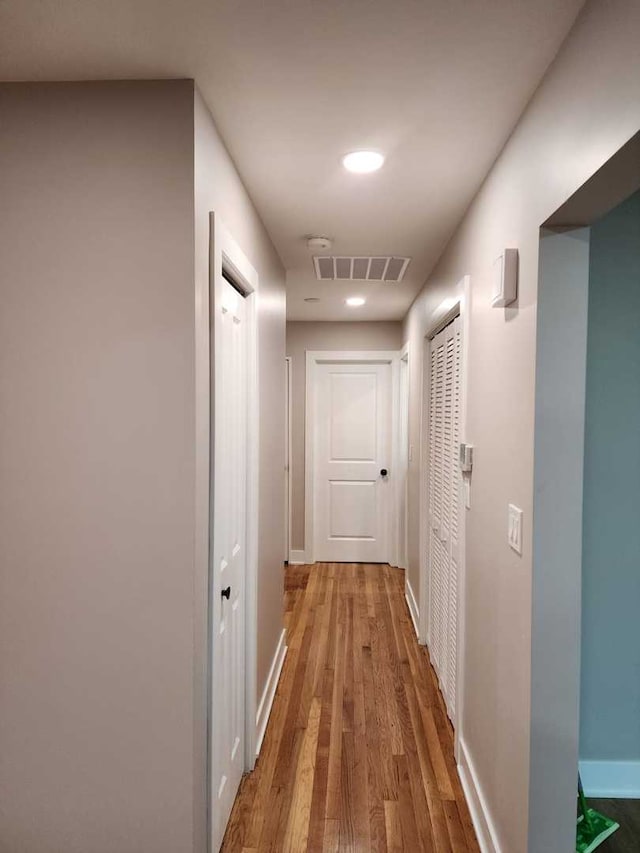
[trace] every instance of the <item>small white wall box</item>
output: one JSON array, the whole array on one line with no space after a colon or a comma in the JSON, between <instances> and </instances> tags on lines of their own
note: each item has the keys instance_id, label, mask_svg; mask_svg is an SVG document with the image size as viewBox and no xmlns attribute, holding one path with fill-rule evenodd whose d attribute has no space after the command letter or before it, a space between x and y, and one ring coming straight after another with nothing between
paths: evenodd
<instances>
[{"instance_id":1,"label":"small white wall box","mask_svg":"<svg viewBox=\"0 0 640 853\"><path fill-rule=\"evenodd\" d=\"M463 473L469 473L472 471L473 463L473 446L465 443L460 443L459 452L460 468Z\"/></svg>"},{"instance_id":2,"label":"small white wall box","mask_svg":"<svg viewBox=\"0 0 640 853\"><path fill-rule=\"evenodd\" d=\"M508 248L493 262L492 307L504 307L512 303L517 297L518 263L518 249Z\"/></svg>"}]
</instances>

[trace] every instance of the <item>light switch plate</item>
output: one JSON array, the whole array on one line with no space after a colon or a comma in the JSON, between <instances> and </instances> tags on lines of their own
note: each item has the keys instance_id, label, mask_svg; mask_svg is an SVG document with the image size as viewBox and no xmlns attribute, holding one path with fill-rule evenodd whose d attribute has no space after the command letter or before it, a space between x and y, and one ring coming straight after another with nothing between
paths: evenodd
<instances>
[{"instance_id":1,"label":"light switch plate","mask_svg":"<svg viewBox=\"0 0 640 853\"><path fill-rule=\"evenodd\" d=\"M510 547L520 555L522 554L522 522L523 510L512 504L508 505L508 543Z\"/></svg>"}]
</instances>

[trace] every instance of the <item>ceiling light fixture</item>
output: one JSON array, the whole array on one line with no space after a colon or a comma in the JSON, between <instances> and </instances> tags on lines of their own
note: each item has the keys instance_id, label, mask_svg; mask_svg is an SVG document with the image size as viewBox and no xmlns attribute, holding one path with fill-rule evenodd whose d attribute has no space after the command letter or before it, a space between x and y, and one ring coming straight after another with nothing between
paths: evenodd
<instances>
[{"instance_id":1,"label":"ceiling light fixture","mask_svg":"<svg viewBox=\"0 0 640 853\"><path fill-rule=\"evenodd\" d=\"M344 166L348 171L361 174L374 172L381 168L385 159L382 153L366 150L352 152L344 156L342 162Z\"/></svg>"},{"instance_id":2,"label":"ceiling light fixture","mask_svg":"<svg viewBox=\"0 0 640 853\"><path fill-rule=\"evenodd\" d=\"M345 300L346 305L350 307L358 307L364 305L366 301L363 297L350 297Z\"/></svg>"}]
</instances>

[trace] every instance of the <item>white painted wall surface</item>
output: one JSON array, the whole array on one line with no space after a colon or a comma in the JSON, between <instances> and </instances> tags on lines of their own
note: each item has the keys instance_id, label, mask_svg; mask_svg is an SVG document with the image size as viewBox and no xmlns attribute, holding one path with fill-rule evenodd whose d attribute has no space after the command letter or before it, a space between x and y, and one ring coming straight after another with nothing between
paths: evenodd
<instances>
[{"instance_id":1,"label":"white painted wall surface","mask_svg":"<svg viewBox=\"0 0 640 853\"><path fill-rule=\"evenodd\" d=\"M15 853L120 853L125 850L190 851L193 843L193 774L194 368L192 88L184 81L156 83L54 84L0 86L0 195L3 201L0 240L0 850Z\"/></svg>"},{"instance_id":2,"label":"white painted wall surface","mask_svg":"<svg viewBox=\"0 0 640 853\"><path fill-rule=\"evenodd\" d=\"M500 848L506 853L538 849L528 839L531 646L531 525L533 484L534 384L539 225L640 128L640 78L632 71L640 63L640 6L632 0L587 3L575 26L407 318L404 326L413 352L419 351L434 309L446 297L455 296L456 284L466 273L471 275L471 315L469 349L469 440L475 447L470 509L467 520L467 632L463 742L472 759ZM520 290L517 305L501 310L490 308L491 263L504 247L520 249ZM419 468L415 456L410 468L410 580L418 595L418 510ZM507 505L511 501L524 510L524 546L521 558L507 546ZM421 366L418 359L411 360L411 392L410 441L418 444L420 425Z\"/></svg>"}]
</instances>

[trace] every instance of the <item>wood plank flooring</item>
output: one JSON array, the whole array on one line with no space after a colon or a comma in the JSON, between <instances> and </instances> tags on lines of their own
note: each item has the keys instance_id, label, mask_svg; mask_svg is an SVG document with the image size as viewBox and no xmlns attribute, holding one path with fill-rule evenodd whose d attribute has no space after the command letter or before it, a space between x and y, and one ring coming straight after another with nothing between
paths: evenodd
<instances>
[{"instance_id":1,"label":"wood plank flooring","mask_svg":"<svg viewBox=\"0 0 640 853\"><path fill-rule=\"evenodd\" d=\"M588 798L589 805L620 824L620 828L598 848L598 853L637 853L640 848L640 800L600 799Z\"/></svg>"},{"instance_id":2,"label":"wood plank flooring","mask_svg":"<svg viewBox=\"0 0 640 853\"><path fill-rule=\"evenodd\" d=\"M478 846L454 764L452 732L425 648L418 646L404 597L404 571L381 565L320 564L286 568L285 605L289 648L261 752L254 771L243 779L222 846L224 853L331 851L433 851L439 853L476 853Z\"/></svg>"}]
</instances>

